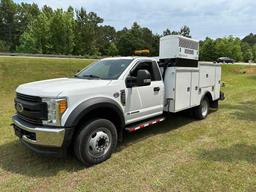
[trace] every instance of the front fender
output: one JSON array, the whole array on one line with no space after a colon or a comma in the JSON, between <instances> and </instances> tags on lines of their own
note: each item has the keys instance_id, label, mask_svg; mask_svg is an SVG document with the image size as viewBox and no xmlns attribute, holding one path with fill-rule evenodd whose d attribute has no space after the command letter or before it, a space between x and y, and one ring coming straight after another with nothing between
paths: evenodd
<instances>
[{"instance_id":1,"label":"front fender","mask_svg":"<svg viewBox=\"0 0 256 192\"><path fill-rule=\"evenodd\" d=\"M65 123L65 127L75 127L79 124L80 120L93 110L97 109L98 108L103 108L105 107L115 111L118 115L122 123L122 127L123 125L124 127L125 121L123 110L117 102L109 98L102 97L98 97L96 98L92 98L83 102L76 107L70 114Z\"/></svg>"}]
</instances>

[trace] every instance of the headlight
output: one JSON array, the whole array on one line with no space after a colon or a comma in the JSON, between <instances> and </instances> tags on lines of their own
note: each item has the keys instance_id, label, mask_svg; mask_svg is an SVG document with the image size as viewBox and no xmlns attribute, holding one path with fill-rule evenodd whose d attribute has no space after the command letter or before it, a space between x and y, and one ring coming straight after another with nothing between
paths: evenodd
<instances>
[{"instance_id":1,"label":"headlight","mask_svg":"<svg viewBox=\"0 0 256 192\"><path fill-rule=\"evenodd\" d=\"M66 98L57 99L49 98L43 98L42 101L43 102L47 103L48 109L48 120L43 121L43 124L46 125L57 126L61 126L61 120L62 116L66 110L68 106Z\"/></svg>"}]
</instances>

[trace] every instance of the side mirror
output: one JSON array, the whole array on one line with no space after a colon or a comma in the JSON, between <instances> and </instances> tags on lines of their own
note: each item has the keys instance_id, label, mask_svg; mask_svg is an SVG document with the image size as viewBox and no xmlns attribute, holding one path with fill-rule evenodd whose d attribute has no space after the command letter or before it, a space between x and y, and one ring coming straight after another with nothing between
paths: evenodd
<instances>
[{"instance_id":1,"label":"side mirror","mask_svg":"<svg viewBox=\"0 0 256 192\"><path fill-rule=\"evenodd\" d=\"M136 84L138 86L147 86L151 84L151 75L149 71L144 69L142 70L138 70L137 72L137 76L136 81L137 79Z\"/></svg>"},{"instance_id":2,"label":"side mirror","mask_svg":"<svg viewBox=\"0 0 256 192\"><path fill-rule=\"evenodd\" d=\"M131 88L135 86L136 86L136 77L130 76L129 75L126 79L126 86L127 88Z\"/></svg>"}]
</instances>

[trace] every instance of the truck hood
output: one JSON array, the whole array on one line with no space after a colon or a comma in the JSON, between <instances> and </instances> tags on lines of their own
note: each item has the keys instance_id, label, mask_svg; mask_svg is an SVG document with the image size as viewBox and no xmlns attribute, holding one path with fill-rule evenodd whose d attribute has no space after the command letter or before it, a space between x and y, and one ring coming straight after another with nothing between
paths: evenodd
<instances>
[{"instance_id":1,"label":"truck hood","mask_svg":"<svg viewBox=\"0 0 256 192\"><path fill-rule=\"evenodd\" d=\"M73 78L60 78L56 79L53 79L28 83L19 86L16 91L19 93L33 96L48 97L58 97L62 92L76 90L76 91L93 88L106 86L112 81L110 80L93 80Z\"/></svg>"}]
</instances>

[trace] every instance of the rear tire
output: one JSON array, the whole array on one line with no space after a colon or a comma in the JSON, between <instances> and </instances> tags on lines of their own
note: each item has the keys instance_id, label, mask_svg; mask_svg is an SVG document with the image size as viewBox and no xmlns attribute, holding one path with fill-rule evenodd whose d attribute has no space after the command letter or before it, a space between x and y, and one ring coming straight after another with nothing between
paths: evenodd
<instances>
[{"instance_id":1,"label":"rear tire","mask_svg":"<svg viewBox=\"0 0 256 192\"><path fill-rule=\"evenodd\" d=\"M74 151L77 158L80 161L84 164L88 166L100 163L110 158L116 147L117 143L117 131L115 125L110 121L106 119L96 119L94 120L89 122L81 126L81 130L77 136L75 140L74 147Z\"/></svg>"},{"instance_id":2,"label":"rear tire","mask_svg":"<svg viewBox=\"0 0 256 192\"><path fill-rule=\"evenodd\" d=\"M208 116L209 110L209 99L208 101L207 97L204 97L201 101L201 102L199 106L194 108L194 114L195 118L200 119L198 120L202 120L204 119Z\"/></svg>"}]
</instances>

